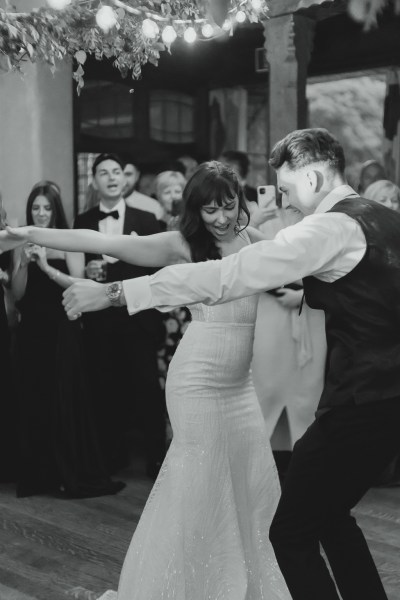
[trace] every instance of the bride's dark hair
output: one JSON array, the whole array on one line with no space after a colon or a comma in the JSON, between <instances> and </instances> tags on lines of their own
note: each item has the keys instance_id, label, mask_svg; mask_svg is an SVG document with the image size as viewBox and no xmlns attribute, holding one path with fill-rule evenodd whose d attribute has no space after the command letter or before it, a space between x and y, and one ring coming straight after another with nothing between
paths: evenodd
<instances>
[{"instance_id":1,"label":"bride's dark hair","mask_svg":"<svg viewBox=\"0 0 400 600\"><path fill-rule=\"evenodd\" d=\"M234 170L229 166L216 161L210 161L200 164L185 186L183 193L182 211L179 223L179 230L189 245L192 261L197 262L204 261L208 259L218 259L222 257L214 237L206 228L201 216L201 207L214 202L220 207L228 199L238 198L239 206L238 219L245 213L247 220L246 225L240 227L241 231L249 224L250 216L245 199L242 187Z\"/></svg>"}]
</instances>

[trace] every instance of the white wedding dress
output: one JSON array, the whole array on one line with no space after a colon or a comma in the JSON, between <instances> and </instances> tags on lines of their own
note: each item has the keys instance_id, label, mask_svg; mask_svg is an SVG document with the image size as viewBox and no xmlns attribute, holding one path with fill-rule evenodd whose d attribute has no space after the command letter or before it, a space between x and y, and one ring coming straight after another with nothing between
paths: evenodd
<instances>
[{"instance_id":1,"label":"white wedding dress","mask_svg":"<svg viewBox=\"0 0 400 600\"><path fill-rule=\"evenodd\" d=\"M121 575L117 600L289 600L290 596L277 564L268 536L269 527L280 495L279 483L262 413L255 394L250 371L258 297L254 296L211 307L199 304L191 307L192 320L179 345L169 368L166 388L168 409L173 431L173 439L157 480L147 502L127 553Z\"/></svg>"}]
</instances>

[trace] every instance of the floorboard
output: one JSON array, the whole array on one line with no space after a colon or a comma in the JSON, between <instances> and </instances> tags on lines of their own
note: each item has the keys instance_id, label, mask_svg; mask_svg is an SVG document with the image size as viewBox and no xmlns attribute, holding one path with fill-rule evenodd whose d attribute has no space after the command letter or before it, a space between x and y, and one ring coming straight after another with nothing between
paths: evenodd
<instances>
[{"instance_id":1,"label":"floorboard","mask_svg":"<svg viewBox=\"0 0 400 600\"><path fill-rule=\"evenodd\" d=\"M77 500L69 500L47 496L17 499L13 485L0 484L0 600L96 600L102 596L104 600L112 600L114 596L106 591L116 589L121 566L133 532L138 521L152 484L144 475L140 461L136 461L130 468L118 475L127 484L126 488L116 496ZM389 600L400 600L400 488L376 488L369 491L354 513L365 534L382 577Z\"/></svg>"}]
</instances>

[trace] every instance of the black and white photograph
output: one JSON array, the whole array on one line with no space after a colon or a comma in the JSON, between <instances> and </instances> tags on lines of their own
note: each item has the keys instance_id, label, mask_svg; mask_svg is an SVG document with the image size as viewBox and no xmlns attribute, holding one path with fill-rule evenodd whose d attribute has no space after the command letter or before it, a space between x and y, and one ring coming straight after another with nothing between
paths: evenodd
<instances>
[{"instance_id":1,"label":"black and white photograph","mask_svg":"<svg viewBox=\"0 0 400 600\"><path fill-rule=\"evenodd\" d=\"M0 0L0 600L400 600L400 0Z\"/></svg>"}]
</instances>

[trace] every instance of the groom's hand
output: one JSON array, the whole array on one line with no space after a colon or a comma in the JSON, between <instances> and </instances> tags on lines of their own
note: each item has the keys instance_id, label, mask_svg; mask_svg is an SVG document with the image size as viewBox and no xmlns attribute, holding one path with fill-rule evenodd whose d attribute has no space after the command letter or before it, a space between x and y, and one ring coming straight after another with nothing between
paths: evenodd
<instances>
[{"instance_id":1,"label":"groom's hand","mask_svg":"<svg viewBox=\"0 0 400 600\"><path fill-rule=\"evenodd\" d=\"M74 320L80 317L83 312L88 312L100 310L110 307L111 303L106 294L106 284L99 283L91 280L83 279L74 283L63 292L63 304L67 315L70 320Z\"/></svg>"}]
</instances>

